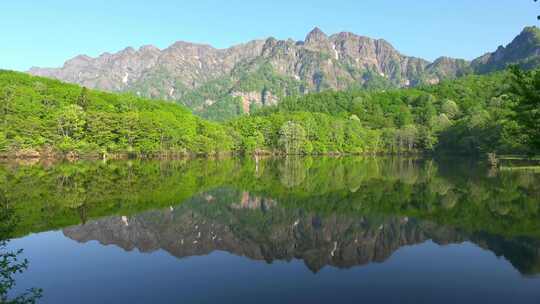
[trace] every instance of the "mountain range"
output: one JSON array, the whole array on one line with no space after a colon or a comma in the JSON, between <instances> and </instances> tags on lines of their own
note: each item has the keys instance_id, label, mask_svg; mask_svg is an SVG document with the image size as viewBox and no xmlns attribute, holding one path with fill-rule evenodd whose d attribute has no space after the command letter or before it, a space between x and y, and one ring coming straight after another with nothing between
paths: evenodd
<instances>
[{"instance_id":1,"label":"mountain range","mask_svg":"<svg viewBox=\"0 0 540 304\"><path fill-rule=\"evenodd\" d=\"M225 49L217 49L209 45L179 41L164 49L149 45L136 49L129 47L116 53L104 53L95 58L84 55L77 56L69 60L60 68L30 68L29 74L54 78L92 88L116 92L131 92L144 97L176 101L209 118L227 117L250 112L255 108L276 103L284 96L317 92L329 89L340 90L355 88L373 88L412 87L425 84L436 84L445 79L450 79L473 73L482 74L504 69L510 64L517 64L529 69L540 65L540 29L536 27L527 27L506 47L501 46L494 52L487 53L471 61L447 57L441 57L431 62L424 59L403 55L384 39L374 39L347 32L343 32L329 36L316 27L302 41L269 39L252 41Z\"/></svg>"}]
</instances>

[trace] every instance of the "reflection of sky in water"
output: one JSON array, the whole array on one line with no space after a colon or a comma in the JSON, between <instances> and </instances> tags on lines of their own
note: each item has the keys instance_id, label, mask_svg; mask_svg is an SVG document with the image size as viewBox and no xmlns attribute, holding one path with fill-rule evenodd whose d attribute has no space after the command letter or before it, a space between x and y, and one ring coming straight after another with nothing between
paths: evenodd
<instances>
[{"instance_id":1,"label":"reflection of sky in water","mask_svg":"<svg viewBox=\"0 0 540 304\"><path fill-rule=\"evenodd\" d=\"M115 246L103 246L94 241L84 244L77 243L63 236L61 232L48 232L13 241L10 246L26 248L25 254L32 262L31 269L24 274L25 280L18 285L18 289L34 286L41 286L45 292L44 303L116 303L167 302L171 300L187 303L212 303L217 301L224 303L317 303L322 301L351 303L362 302L372 302L417 303L425 301L444 303L510 303L535 303L540 295L540 280L525 278L505 260L468 242L457 245L439 246L429 241L419 245L403 247L384 263L377 263L346 269L326 267L315 275L299 260L279 261L269 264L219 251L206 256L178 259L162 251L146 254L136 251L126 252Z\"/></svg>"}]
</instances>

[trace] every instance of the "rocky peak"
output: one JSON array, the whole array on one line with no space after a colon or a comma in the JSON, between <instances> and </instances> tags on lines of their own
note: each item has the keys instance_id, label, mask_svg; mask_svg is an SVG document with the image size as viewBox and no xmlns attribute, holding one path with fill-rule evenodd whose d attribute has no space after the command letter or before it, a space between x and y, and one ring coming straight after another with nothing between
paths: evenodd
<instances>
[{"instance_id":1,"label":"rocky peak","mask_svg":"<svg viewBox=\"0 0 540 304\"><path fill-rule=\"evenodd\" d=\"M278 42L278 40L277 39L273 37L270 37L266 39L263 47L263 51L270 49L276 46Z\"/></svg>"},{"instance_id":2,"label":"rocky peak","mask_svg":"<svg viewBox=\"0 0 540 304\"><path fill-rule=\"evenodd\" d=\"M144 45L139 48L139 52L146 52L144 53L150 52L154 53L156 52L160 52L161 50L157 47L153 45Z\"/></svg>"},{"instance_id":3,"label":"rocky peak","mask_svg":"<svg viewBox=\"0 0 540 304\"><path fill-rule=\"evenodd\" d=\"M461 76L470 73L470 62L462 59L457 59L443 56L438 58L432 63L427 66L427 69L431 74L436 75L440 78L453 78ZM427 82L432 82L431 80Z\"/></svg>"},{"instance_id":4,"label":"rocky peak","mask_svg":"<svg viewBox=\"0 0 540 304\"><path fill-rule=\"evenodd\" d=\"M506 46L499 46L495 52L488 53L474 60L472 63L474 70L479 73L486 73L502 69L511 64L517 64L525 68L533 68L540 60L540 29L537 27L526 27L520 34L513 39L513 41Z\"/></svg>"},{"instance_id":5,"label":"rocky peak","mask_svg":"<svg viewBox=\"0 0 540 304\"><path fill-rule=\"evenodd\" d=\"M306 37L305 41L281 40L270 38L263 40L255 40L223 49L218 49L206 44L200 44L178 41L163 50L151 45L143 46L138 49L128 48L116 53L105 53L95 58L82 55L69 60L61 68L53 69L32 68L29 72L35 75L55 78L93 88L111 91L130 91L146 97L178 100L191 108L205 110L205 100L212 100L212 105L230 97L232 93L264 96L264 90L269 90L278 99L283 94L305 93L329 89L341 90L353 87L370 87L370 80L384 81L389 86L407 87L425 83L438 83L441 79L458 77L473 70L478 73L484 73L505 68L510 62L533 67L540 65L540 30L536 27L528 27L507 46L485 55L470 63L464 60L442 57L431 63L422 59L403 55L384 39L374 39L348 32L343 32L329 36L316 26ZM204 97L194 100L181 99L190 92ZM196 91L208 84L213 87L209 91L218 93L209 94ZM247 98L250 103L260 104L257 98Z\"/></svg>"},{"instance_id":6,"label":"rocky peak","mask_svg":"<svg viewBox=\"0 0 540 304\"><path fill-rule=\"evenodd\" d=\"M196 53L202 51L214 51L217 50L213 47L209 45L205 44L201 44L191 43L183 41L178 41L173 44L164 50L164 52L181 52Z\"/></svg>"},{"instance_id":7,"label":"rocky peak","mask_svg":"<svg viewBox=\"0 0 540 304\"><path fill-rule=\"evenodd\" d=\"M88 65L92 60L92 58L86 55L79 55L69 60L68 60L64 63L64 67L72 66L76 66L79 67Z\"/></svg>"},{"instance_id":8,"label":"rocky peak","mask_svg":"<svg viewBox=\"0 0 540 304\"><path fill-rule=\"evenodd\" d=\"M530 56L535 55L540 55L540 29L536 27L526 27L510 44L503 48L497 51L509 50L512 52L519 52L523 53L517 55L526 55Z\"/></svg>"},{"instance_id":9,"label":"rocky peak","mask_svg":"<svg viewBox=\"0 0 540 304\"><path fill-rule=\"evenodd\" d=\"M87 62L92 60L92 58L90 56L86 55L82 54L84 55L78 55L73 58L67 61L70 62Z\"/></svg>"},{"instance_id":10,"label":"rocky peak","mask_svg":"<svg viewBox=\"0 0 540 304\"><path fill-rule=\"evenodd\" d=\"M450 65L455 63L456 61L456 59L454 58L443 56L438 58L431 64L435 65L439 64L440 65Z\"/></svg>"},{"instance_id":11,"label":"rocky peak","mask_svg":"<svg viewBox=\"0 0 540 304\"><path fill-rule=\"evenodd\" d=\"M132 47L127 47L125 48L118 53L121 54L132 55L136 53L136 50Z\"/></svg>"},{"instance_id":12,"label":"rocky peak","mask_svg":"<svg viewBox=\"0 0 540 304\"><path fill-rule=\"evenodd\" d=\"M540 28L539 28L535 26L528 26L530 27L525 27L522 31L514 40L515 41L527 41L533 43L538 43L540 39Z\"/></svg>"},{"instance_id":13,"label":"rocky peak","mask_svg":"<svg viewBox=\"0 0 540 304\"><path fill-rule=\"evenodd\" d=\"M311 31L309 32L305 39L305 45L317 45L323 43L327 43L329 39L327 35L326 35L320 28L316 27Z\"/></svg>"},{"instance_id":14,"label":"rocky peak","mask_svg":"<svg viewBox=\"0 0 540 304\"><path fill-rule=\"evenodd\" d=\"M359 36L355 34L350 32L340 32L340 33L330 36L330 39L335 40L346 40L351 38L355 38Z\"/></svg>"}]
</instances>

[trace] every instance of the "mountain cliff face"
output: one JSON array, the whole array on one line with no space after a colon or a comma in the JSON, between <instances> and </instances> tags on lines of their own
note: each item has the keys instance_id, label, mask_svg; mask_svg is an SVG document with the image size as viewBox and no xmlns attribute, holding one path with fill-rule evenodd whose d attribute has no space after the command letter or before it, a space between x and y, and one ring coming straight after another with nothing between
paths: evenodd
<instances>
[{"instance_id":1,"label":"mountain cliff face","mask_svg":"<svg viewBox=\"0 0 540 304\"><path fill-rule=\"evenodd\" d=\"M129 47L115 54L105 53L96 58L81 55L65 62L64 67L57 69L50 69L32 68L29 73L37 75L55 78L93 88L112 91L133 91L148 97L172 98L181 94L182 90L193 89L208 81L230 73L237 62L255 57L262 49L262 41L255 41L223 50L218 50L208 45L194 44L180 41L163 50L153 46L144 46L136 50Z\"/></svg>"},{"instance_id":2,"label":"mountain cliff face","mask_svg":"<svg viewBox=\"0 0 540 304\"><path fill-rule=\"evenodd\" d=\"M142 96L178 101L199 113L214 113L218 115L249 113L253 108L276 103L283 96L313 92L330 89L407 87L422 84L434 84L444 79L458 77L475 71L482 73L504 68L508 63L522 63L526 66L536 65L540 56L539 29L535 27L525 29L510 45L476 59L471 63L464 60L442 57L433 62L403 55L384 39L374 39L345 32L328 36L318 28L313 29L303 41L269 39L253 41L226 49L216 49L208 45L177 42L162 51L154 46L144 46L139 49L127 48L115 54L105 53L96 58L81 55L69 60L60 68L32 68L29 72L35 75L55 78L93 88L111 91L132 92Z\"/></svg>"}]
</instances>

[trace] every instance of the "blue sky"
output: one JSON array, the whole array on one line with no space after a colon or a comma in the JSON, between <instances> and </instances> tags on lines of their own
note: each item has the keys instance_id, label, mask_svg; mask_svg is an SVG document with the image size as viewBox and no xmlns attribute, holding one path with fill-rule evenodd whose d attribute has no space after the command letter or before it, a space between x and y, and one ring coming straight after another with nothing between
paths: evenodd
<instances>
[{"instance_id":1,"label":"blue sky","mask_svg":"<svg viewBox=\"0 0 540 304\"><path fill-rule=\"evenodd\" d=\"M386 39L404 54L418 56L431 60L442 55L470 59L495 49L498 45L506 44L527 25L538 25L536 15L540 13L540 5L532 0L431 0L410 1L391 0L334 0L330 1L270 0L263 1L217 0L178 1L166 0L96 0L92 1L62 0L0 0L0 69L26 70L32 66L61 66L65 60L79 54L94 56L106 51L114 52L129 46L138 47L145 44L152 44L164 48L178 40L207 43L220 48L258 38L273 36L280 39L291 38L301 41L313 27L318 26L328 34L344 31L348 31L367 36Z\"/></svg>"}]
</instances>

